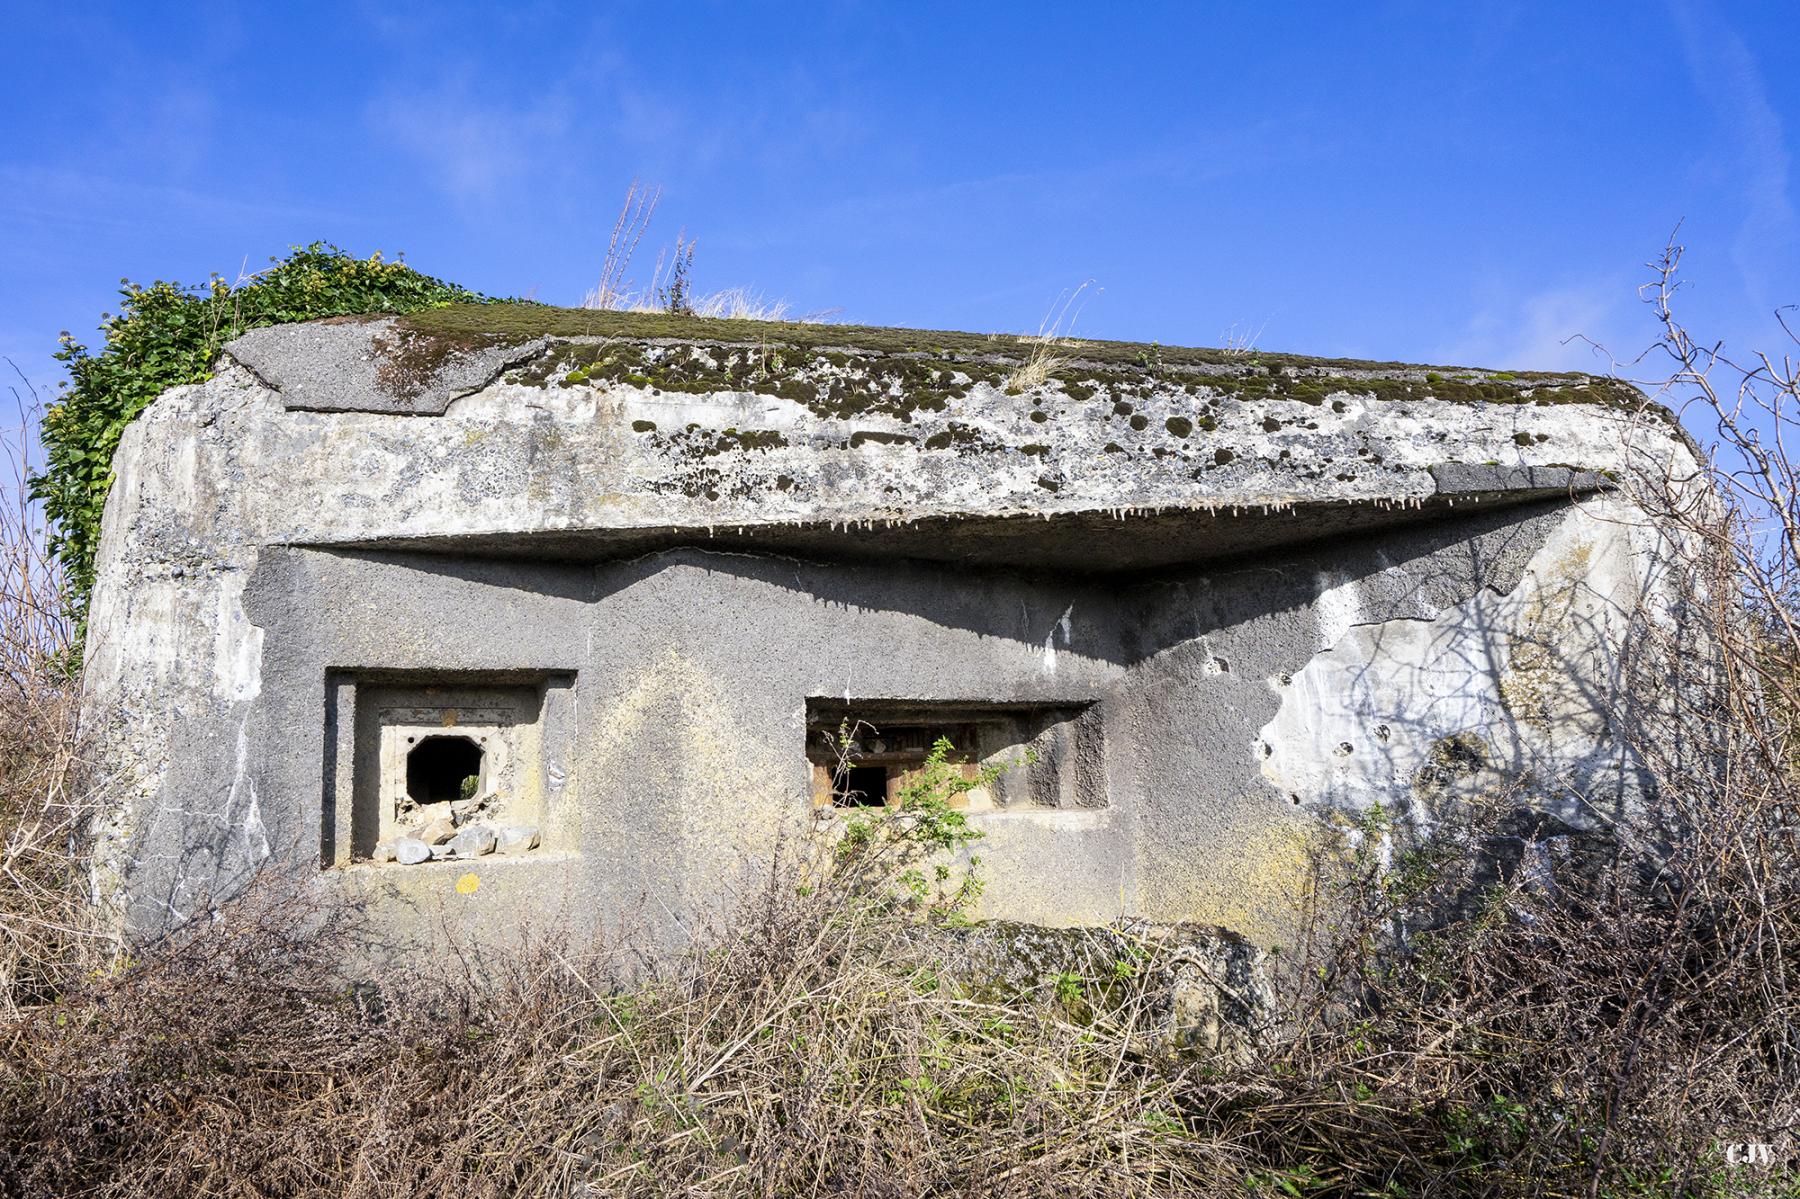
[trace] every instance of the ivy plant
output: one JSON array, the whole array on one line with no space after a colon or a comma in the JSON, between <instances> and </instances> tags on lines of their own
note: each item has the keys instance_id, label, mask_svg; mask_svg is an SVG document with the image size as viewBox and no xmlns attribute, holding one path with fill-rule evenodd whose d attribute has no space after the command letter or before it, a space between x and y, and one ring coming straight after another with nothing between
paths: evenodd
<instances>
[{"instance_id":1,"label":"ivy plant","mask_svg":"<svg viewBox=\"0 0 1800 1199\"><path fill-rule=\"evenodd\" d=\"M49 524L49 546L64 570L66 602L79 627L85 626L103 509L112 480L112 457L126 427L166 388L208 380L224 344L252 328L327 317L371 313L406 313L455 303L484 302L489 298L421 273L378 252L363 260L325 242L298 247L256 274L232 283L217 274L198 287L161 280L145 286L122 279L120 313L102 315L103 346L96 353L65 331L55 357L65 365L69 379L41 423L46 467L28 481L32 497L42 501Z\"/></svg>"}]
</instances>

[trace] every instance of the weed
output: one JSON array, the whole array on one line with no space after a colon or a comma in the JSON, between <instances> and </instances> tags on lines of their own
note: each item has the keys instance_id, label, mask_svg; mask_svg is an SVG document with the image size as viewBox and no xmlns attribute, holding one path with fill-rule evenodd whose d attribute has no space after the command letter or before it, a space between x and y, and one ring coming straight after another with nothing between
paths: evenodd
<instances>
[{"instance_id":1,"label":"weed","mask_svg":"<svg viewBox=\"0 0 1800 1199\"><path fill-rule=\"evenodd\" d=\"M1040 325L1036 335L1017 339L1029 348L1025 358L1007 374L1001 385L1007 394L1018 394L1044 385L1066 361L1064 349L1070 345L1074 325L1083 303L1082 296L1094 282L1091 278L1070 291L1061 294Z\"/></svg>"}]
</instances>

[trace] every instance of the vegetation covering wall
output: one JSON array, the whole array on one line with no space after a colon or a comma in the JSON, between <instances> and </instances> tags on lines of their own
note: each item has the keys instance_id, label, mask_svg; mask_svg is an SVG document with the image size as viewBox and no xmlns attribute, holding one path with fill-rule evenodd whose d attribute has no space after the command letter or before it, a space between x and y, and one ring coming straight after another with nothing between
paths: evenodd
<instances>
[{"instance_id":1,"label":"vegetation covering wall","mask_svg":"<svg viewBox=\"0 0 1800 1199\"><path fill-rule=\"evenodd\" d=\"M296 248L263 271L232 284L217 274L199 287L159 280L146 287L123 279L121 312L102 316L103 347L96 354L65 331L56 358L65 363L70 376L62 396L44 416L42 431L47 466L29 481L33 498L41 500L50 525L50 545L67 579L65 600L77 622L84 620L93 581L102 512L112 480L112 458L124 430L164 389L207 380L224 344L253 328L333 316L373 313L407 313L454 303L484 302L488 297L420 273L400 261L388 261L378 252L363 260L325 242Z\"/></svg>"}]
</instances>

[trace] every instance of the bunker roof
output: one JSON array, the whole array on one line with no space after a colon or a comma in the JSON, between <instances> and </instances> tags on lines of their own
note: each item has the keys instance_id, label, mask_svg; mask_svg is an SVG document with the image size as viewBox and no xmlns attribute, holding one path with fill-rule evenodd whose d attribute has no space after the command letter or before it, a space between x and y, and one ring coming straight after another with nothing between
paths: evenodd
<instances>
[{"instance_id":1,"label":"bunker roof","mask_svg":"<svg viewBox=\"0 0 1800 1199\"><path fill-rule=\"evenodd\" d=\"M1631 385L1578 374L1508 372L1115 342L565 309L531 304L490 304L258 329L226 347L266 393L244 406L231 373L196 397L192 438L218 445L231 474L223 498L249 507L221 522L249 541L597 559L695 543L816 555L929 558L1070 570L1127 570L1208 559L1446 515L1465 508L1558 502L1605 489L1630 466L1624 431L1649 410L1656 428L1631 443L1674 453L1680 437Z\"/></svg>"},{"instance_id":2,"label":"bunker roof","mask_svg":"<svg viewBox=\"0 0 1800 1199\"><path fill-rule=\"evenodd\" d=\"M489 340L519 342L540 338L598 337L740 344L776 343L806 349L843 349L875 354L907 354L1018 362L1047 340L1074 364L1130 371L1239 369L1254 364L1276 371L1284 368L1401 377L1429 372L1492 375L1463 368L1239 350L1168 346L1153 343L1076 338L1050 339L1015 334L966 332L803 321L767 321L711 318L655 312L629 312L556 307L531 303L462 304L423 311L401 319L401 327L452 342ZM1526 375L1499 373L1499 380L1570 380L1581 376L1540 372Z\"/></svg>"},{"instance_id":3,"label":"bunker roof","mask_svg":"<svg viewBox=\"0 0 1800 1199\"><path fill-rule=\"evenodd\" d=\"M1618 380L1575 373L1495 370L1076 338L1054 338L825 323L757 321L554 307L532 303L462 304L397 318L342 318L256 331L233 345L233 355L257 372L277 377L290 407L437 414L453 399L510 371L509 381L538 384L629 382L670 392L745 391L796 399L822 416L853 417L864 411L903 414L909 402L926 409L980 382L1023 391L1022 374L1036 385L1054 381L1074 400L1124 388L1174 388L1245 400L1290 399L1317 405L1333 393L1350 391L1379 400L1432 400L1457 403L1591 404L1636 410L1646 403L1642 393ZM712 365L688 356L675 364L620 350L621 345L718 347L753 350L734 363ZM877 387L846 386L845 377L872 373ZM360 339L352 328L380 325L378 336ZM371 370L370 387L353 377Z\"/></svg>"}]
</instances>

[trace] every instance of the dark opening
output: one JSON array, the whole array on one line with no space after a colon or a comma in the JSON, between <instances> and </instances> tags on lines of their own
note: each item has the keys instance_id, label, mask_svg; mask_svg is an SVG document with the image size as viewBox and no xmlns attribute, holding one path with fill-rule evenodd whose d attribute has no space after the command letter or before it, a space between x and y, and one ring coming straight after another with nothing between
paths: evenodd
<instances>
[{"instance_id":1,"label":"dark opening","mask_svg":"<svg viewBox=\"0 0 1800 1199\"><path fill-rule=\"evenodd\" d=\"M428 736L419 741L409 753L407 763L407 790L412 799L419 804L439 803L472 797L478 784L484 751L470 738L461 736Z\"/></svg>"},{"instance_id":2,"label":"dark opening","mask_svg":"<svg viewBox=\"0 0 1800 1199\"><path fill-rule=\"evenodd\" d=\"M844 774L833 795L833 803L839 807L878 807L886 805L888 770L886 766L852 766Z\"/></svg>"}]
</instances>

